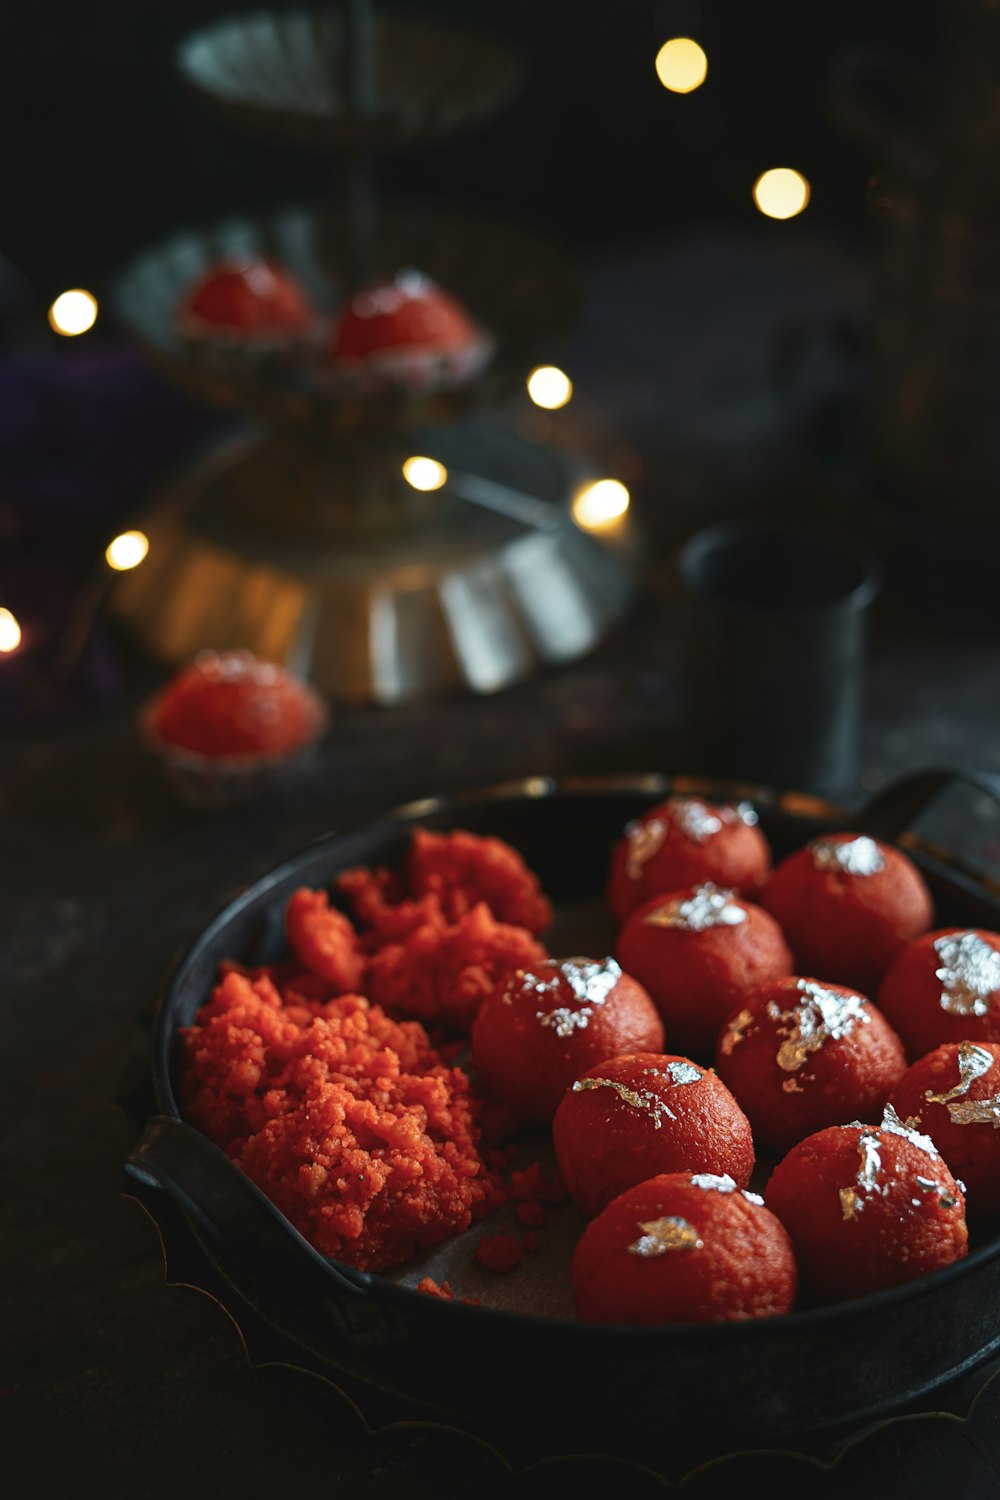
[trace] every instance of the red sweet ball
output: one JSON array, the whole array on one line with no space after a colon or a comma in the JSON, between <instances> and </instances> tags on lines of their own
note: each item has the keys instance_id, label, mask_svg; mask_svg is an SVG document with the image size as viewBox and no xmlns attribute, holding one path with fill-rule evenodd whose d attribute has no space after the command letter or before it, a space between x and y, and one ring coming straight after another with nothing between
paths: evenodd
<instances>
[{"instance_id":1,"label":"red sweet ball","mask_svg":"<svg viewBox=\"0 0 1000 1500\"><path fill-rule=\"evenodd\" d=\"M791 947L799 973L813 973L874 995L882 976L901 947L928 929L933 917L932 899L920 872L908 856L892 846L864 835L847 832L822 836L785 858L772 872L757 899L777 919Z\"/></svg>"},{"instance_id":2,"label":"red sweet ball","mask_svg":"<svg viewBox=\"0 0 1000 1500\"><path fill-rule=\"evenodd\" d=\"M629 823L612 851L606 891L607 903L620 927L634 910L658 895L707 881L751 895L766 878L771 862L770 849L749 803L733 805L709 803L693 797L672 796Z\"/></svg>"},{"instance_id":3,"label":"red sweet ball","mask_svg":"<svg viewBox=\"0 0 1000 1500\"><path fill-rule=\"evenodd\" d=\"M165 744L211 758L276 757L286 755L314 739L326 718L322 702L310 687L276 664L264 661L245 651L202 652L171 679L150 710L148 718L150 731Z\"/></svg>"},{"instance_id":4,"label":"red sweet ball","mask_svg":"<svg viewBox=\"0 0 1000 1500\"><path fill-rule=\"evenodd\" d=\"M969 1246L963 1192L930 1138L908 1129L888 1107L881 1125L845 1124L829 1127L796 1144L775 1168L765 1189L766 1203L785 1225L794 1246L803 1287L821 1302L847 1299L909 1281L964 1257Z\"/></svg>"},{"instance_id":5,"label":"red sweet ball","mask_svg":"<svg viewBox=\"0 0 1000 1500\"><path fill-rule=\"evenodd\" d=\"M330 345L331 356L337 360L362 360L385 351L412 348L445 351L461 350L476 342L478 335L476 327L464 309L429 278L415 270L402 270L391 281L374 284L356 293L335 322Z\"/></svg>"},{"instance_id":6,"label":"red sweet ball","mask_svg":"<svg viewBox=\"0 0 1000 1500\"><path fill-rule=\"evenodd\" d=\"M988 1220L1000 1216L1000 1044L967 1041L943 1044L912 1064L890 1095L890 1103L899 1117L930 1136L955 1177L963 1183L967 1196L967 1208L971 1216Z\"/></svg>"},{"instance_id":7,"label":"red sweet ball","mask_svg":"<svg viewBox=\"0 0 1000 1500\"><path fill-rule=\"evenodd\" d=\"M652 1176L680 1171L730 1176L741 1189L748 1186L755 1162L751 1125L730 1092L713 1071L701 1068L686 1057L645 1052L612 1057L587 1070L563 1095L552 1122L553 1143L561 1176L572 1199L586 1216L592 1217L622 1192Z\"/></svg>"},{"instance_id":8,"label":"red sweet ball","mask_svg":"<svg viewBox=\"0 0 1000 1500\"><path fill-rule=\"evenodd\" d=\"M888 1095L907 1069L902 1041L871 1001L847 988L800 977L788 977L754 991L721 1029L716 1049L716 1068L750 1120L757 1143L781 1153L814 1131L849 1120L879 1118Z\"/></svg>"},{"instance_id":9,"label":"red sweet ball","mask_svg":"<svg viewBox=\"0 0 1000 1500\"><path fill-rule=\"evenodd\" d=\"M577 1317L586 1322L647 1324L728 1322L785 1314L792 1310L797 1290L797 1269L790 1239L782 1225L757 1196L739 1190L730 1178L673 1173L656 1176L622 1193L587 1225L575 1248L571 1264L571 1280Z\"/></svg>"},{"instance_id":10,"label":"red sweet ball","mask_svg":"<svg viewBox=\"0 0 1000 1500\"><path fill-rule=\"evenodd\" d=\"M663 1052L663 1027L653 1002L640 984L624 973L614 959L575 958L542 960L529 970L517 969L485 997L476 1015L471 1032L471 1063L480 1088L491 1101L505 1105L525 1122L550 1123L566 1089L592 1065L624 1052Z\"/></svg>"},{"instance_id":11,"label":"red sweet ball","mask_svg":"<svg viewBox=\"0 0 1000 1500\"><path fill-rule=\"evenodd\" d=\"M910 1056L914 1061L942 1043L963 1041L1000 1042L1000 933L977 929L945 928L926 933L903 948L890 965L878 990L877 1001L904 1041Z\"/></svg>"},{"instance_id":12,"label":"red sweet ball","mask_svg":"<svg viewBox=\"0 0 1000 1500\"><path fill-rule=\"evenodd\" d=\"M184 299L179 310L179 320L183 331L196 332L200 329L245 335L306 332L315 325L316 315L304 291L290 274L269 260L258 257L245 257L224 262L213 267L200 278Z\"/></svg>"},{"instance_id":13,"label":"red sweet ball","mask_svg":"<svg viewBox=\"0 0 1000 1500\"><path fill-rule=\"evenodd\" d=\"M760 907L708 882L651 899L630 915L618 936L615 953L626 972L642 983L659 1009L669 1044L689 1054L712 1056L721 1025L751 989L793 973L792 956L777 922Z\"/></svg>"}]
</instances>

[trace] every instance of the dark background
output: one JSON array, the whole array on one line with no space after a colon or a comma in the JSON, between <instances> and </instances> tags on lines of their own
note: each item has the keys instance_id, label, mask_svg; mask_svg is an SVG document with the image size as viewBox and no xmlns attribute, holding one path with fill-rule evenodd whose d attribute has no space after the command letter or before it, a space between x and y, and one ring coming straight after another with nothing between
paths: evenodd
<instances>
[{"instance_id":1,"label":"dark background","mask_svg":"<svg viewBox=\"0 0 1000 1500\"><path fill-rule=\"evenodd\" d=\"M863 240L867 233L866 190L874 162L830 117L829 84L844 53L861 48L912 57L933 70L940 46L945 8L940 0L874 5L858 0L820 6L777 0L748 4L678 0L627 0L616 5L564 0L436 0L421 7L493 29L520 49L531 69L525 89L506 111L470 137L382 161L379 182L386 188L478 201L537 222L582 247L706 218L763 225L751 202L751 183L769 165L793 165L810 178L814 196L805 217L813 232ZM189 32L241 8L228 0L100 0L93 4L7 3L0 25L0 123L7 146L0 169L0 248L45 302L66 286L94 287L139 246L183 225L326 192L330 167L323 157L249 137L214 118L175 73L174 49ZM688 96L669 94L656 79L652 61L661 42L677 34L698 38L710 58L707 84Z\"/></svg>"}]
</instances>

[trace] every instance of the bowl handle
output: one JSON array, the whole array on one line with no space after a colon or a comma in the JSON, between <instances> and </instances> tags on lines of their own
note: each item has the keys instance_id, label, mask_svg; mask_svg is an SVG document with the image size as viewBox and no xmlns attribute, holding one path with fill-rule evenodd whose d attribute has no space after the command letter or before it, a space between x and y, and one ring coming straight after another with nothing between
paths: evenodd
<instances>
[{"instance_id":1,"label":"bowl handle","mask_svg":"<svg viewBox=\"0 0 1000 1500\"><path fill-rule=\"evenodd\" d=\"M172 1116L152 1115L124 1162L125 1178L143 1188L162 1189L180 1210L201 1246L224 1276L255 1303L260 1286L276 1274L287 1278L291 1261L298 1261L302 1279L314 1281L320 1275L329 1292L331 1282L354 1298L367 1296L364 1272L357 1282L313 1248L245 1174L221 1150L197 1130Z\"/></svg>"},{"instance_id":2,"label":"bowl handle","mask_svg":"<svg viewBox=\"0 0 1000 1500\"><path fill-rule=\"evenodd\" d=\"M893 841L909 828L916 817L946 789L956 784L964 785L986 795L1000 807L1000 774L975 767L958 767L947 769L927 769L902 776L870 798L853 817L853 825L871 836Z\"/></svg>"}]
</instances>

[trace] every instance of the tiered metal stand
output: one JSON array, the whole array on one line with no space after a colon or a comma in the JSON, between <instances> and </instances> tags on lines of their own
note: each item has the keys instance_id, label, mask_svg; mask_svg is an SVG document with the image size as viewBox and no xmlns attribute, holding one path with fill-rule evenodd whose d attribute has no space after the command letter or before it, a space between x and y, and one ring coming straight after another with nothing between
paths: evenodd
<instances>
[{"instance_id":1,"label":"tiered metal stand","mask_svg":"<svg viewBox=\"0 0 1000 1500\"><path fill-rule=\"evenodd\" d=\"M244 647L288 663L339 701L391 704L460 688L487 693L522 679L541 664L567 662L592 649L622 615L633 596L633 538L627 520L609 537L580 530L569 507L581 484L608 473L608 455L592 432L582 440L569 413L542 414L523 395L530 366L550 353L580 305L576 269L559 245L517 224L437 203L384 200L374 192L375 153L432 142L478 126L503 106L520 85L523 68L506 46L467 28L411 14L375 16L367 0L352 0L335 11L248 16L217 24L189 38L178 52L181 73L208 102L241 127L330 152L336 168L333 199L183 232L143 253L120 274L115 290L116 313L152 359L208 402L246 417L240 435L154 495L142 520L152 545L144 566L117 579L109 606L157 658L176 663L202 648ZM302 281L322 316L331 317L356 287L415 266L460 300L495 341L494 358L468 385L432 393L366 394L333 386L318 365L220 362L177 338L173 315L183 294L206 268L234 251L270 255ZM444 488L422 495L404 481L401 464L413 453L435 457L449 472Z\"/></svg>"}]
</instances>

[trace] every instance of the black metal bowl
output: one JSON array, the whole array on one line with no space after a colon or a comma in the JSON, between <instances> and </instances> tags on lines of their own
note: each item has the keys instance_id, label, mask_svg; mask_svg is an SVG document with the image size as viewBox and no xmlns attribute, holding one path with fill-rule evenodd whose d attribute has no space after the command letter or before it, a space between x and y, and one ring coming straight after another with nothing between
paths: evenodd
<instances>
[{"instance_id":1,"label":"black metal bowl","mask_svg":"<svg viewBox=\"0 0 1000 1500\"><path fill-rule=\"evenodd\" d=\"M576 915L597 944L606 941L599 914L610 849L627 821L671 792L751 799L777 859L819 832L848 827L900 842L920 867L932 891L938 923L1000 928L1000 893L991 882L905 831L914 814L960 773L931 771L906 778L852 814L819 799L726 782L649 775L527 780L470 796L412 804L375 823L323 838L246 889L211 922L177 966L155 1016L152 1070L158 1108L126 1159L128 1190L153 1210L182 1217L226 1291L227 1306L274 1331L304 1367L400 1397L439 1420L503 1440L535 1432L553 1456L584 1452L640 1456L674 1478L698 1462L738 1450L781 1447L797 1452L824 1451L871 1423L957 1389L1000 1349L1000 1239L981 1233L964 1261L906 1285L835 1305L742 1324L655 1327L593 1326L509 1308L473 1307L431 1299L393 1277L357 1272L318 1254L225 1155L183 1120L177 1092L178 1031L206 1000L222 957L264 963L282 954L284 900L300 884L321 885L348 865L391 863L403 855L414 825L500 835L521 851L557 904L557 924ZM996 784L977 775L976 784L996 797Z\"/></svg>"}]
</instances>

